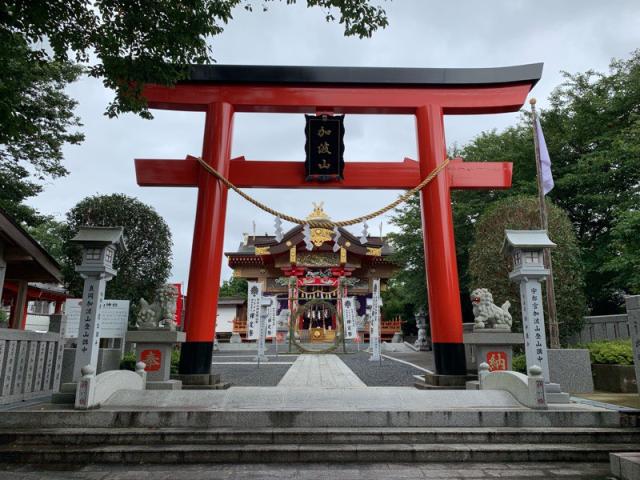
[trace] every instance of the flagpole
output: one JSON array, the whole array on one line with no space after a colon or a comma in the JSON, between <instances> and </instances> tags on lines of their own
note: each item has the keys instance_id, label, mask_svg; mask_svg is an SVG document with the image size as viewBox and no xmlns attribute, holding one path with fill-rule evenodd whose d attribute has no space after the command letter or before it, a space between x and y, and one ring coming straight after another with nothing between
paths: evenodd
<instances>
[{"instance_id":1,"label":"flagpole","mask_svg":"<svg viewBox=\"0 0 640 480\"><path fill-rule=\"evenodd\" d=\"M546 280L546 290L548 317L550 347L555 349L560 348L559 333L556 305L551 253L549 248L543 248L544 263L549 271L549 275ZM536 165L537 177L537 184L539 205L540 223L542 229L548 231L548 223L547 208L545 200L545 195L542 183L542 177L539 140L537 130L537 124L536 99L531 97L530 102L532 113L532 124L534 141Z\"/></svg>"}]
</instances>

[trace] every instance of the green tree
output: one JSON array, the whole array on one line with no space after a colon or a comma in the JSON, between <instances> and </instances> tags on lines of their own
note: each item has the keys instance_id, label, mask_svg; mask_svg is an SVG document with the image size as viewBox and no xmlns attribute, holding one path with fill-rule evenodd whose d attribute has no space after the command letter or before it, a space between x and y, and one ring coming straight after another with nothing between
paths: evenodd
<instances>
[{"instance_id":1,"label":"green tree","mask_svg":"<svg viewBox=\"0 0 640 480\"><path fill-rule=\"evenodd\" d=\"M400 231L389 233L388 238L394 249L392 260L398 264L401 268L392 281L390 290L387 294L387 300L392 301L395 297L399 297L395 302L397 310L415 312L421 307L427 310L427 294L426 277L419 200L417 194L405 204L397 209L391 220L392 224L399 227Z\"/></svg>"},{"instance_id":2,"label":"green tree","mask_svg":"<svg viewBox=\"0 0 640 480\"><path fill-rule=\"evenodd\" d=\"M76 130L81 125L74 113L76 102L65 93L65 87L83 73L102 80L104 86L114 91L115 97L105 112L112 117L124 112L136 112L147 118L151 116L141 95L143 83L170 85L187 76L188 65L214 62L211 38L222 33L225 25L232 20L233 8L240 7L250 10L257 2L266 9L271 0L256 2L248 0L200 0L155 2L146 0L74 0L60 1L30 0L0 3L0 153L0 207L20 222L34 226L44 219L23 201L42 192L42 180L50 180L68 174L62 163L62 145L81 143L83 135ZM307 6L323 9L326 21L340 21L347 36L370 37L374 31L388 24L383 8L371 6L368 0L307 0ZM286 0L288 5L296 0Z\"/></svg>"},{"instance_id":3,"label":"green tree","mask_svg":"<svg viewBox=\"0 0 640 480\"><path fill-rule=\"evenodd\" d=\"M626 218L626 212L640 210L640 50L632 53L628 60L613 60L607 74L592 71L574 74L565 73L565 81L551 95L549 108L541 113L541 121L552 161L555 188L547 196L568 213L580 245L584 267L589 308L593 314L613 313L622 307L622 293L631 293L625 266L635 263L633 249L621 245L624 227L615 228L618 222ZM513 186L510 190L489 192L458 191L452 193L457 249L462 265L471 243L469 232L480 214L494 202L502 198L536 192L534 156L530 115L525 112L517 124L499 133L494 131L483 133L461 149L461 156L470 161L504 160L514 162ZM466 290L469 280L465 267L461 268L461 286Z\"/></svg>"},{"instance_id":4,"label":"green tree","mask_svg":"<svg viewBox=\"0 0 640 480\"><path fill-rule=\"evenodd\" d=\"M496 202L481 215L475 226L475 240L469 252L469 275L472 282L470 288L488 288L493 295L495 303L500 304L506 300L510 300L512 307L511 311L516 328L521 330L521 312L519 298L519 286L509 280L508 274L511 268L510 259L504 257L501 253L505 229L539 229L538 200L536 196L518 196L503 199ZM552 257L556 296L556 301L561 340L565 340L569 336L581 328L586 309L582 263L578 243L570 221L566 213L562 209L548 201L549 236L558 246L552 250ZM546 316L546 301L545 297L544 308Z\"/></svg>"},{"instance_id":5,"label":"green tree","mask_svg":"<svg viewBox=\"0 0 640 480\"><path fill-rule=\"evenodd\" d=\"M102 0L98 2L87 0L71 0L53 3L42 0L32 0L28 2L16 2L0 6L0 26L7 32L21 35L34 50L38 50L49 58L65 62L69 60L85 64L89 75L101 79L106 87L115 91L115 98L107 109L108 115L115 116L123 112L131 111L150 116L140 95L143 83L172 84L187 76L187 65L213 62L213 46L210 40L223 32L224 26L232 20L234 7L243 7L250 11L257 2L265 9L272 0L253 2L249 0L204 0L152 2L145 0ZM323 10L327 21L337 21L344 26L346 36L370 37L374 31L387 25L386 13L381 7L371 6L369 0L306 0L307 7L318 7ZM39 47L45 39L50 46L50 51ZM297 0L286 0L286 4L294 4Z\"/></svg>"},{"instance_id":6,"label":"green tree","mask_svg":"<svg viewBox=\"0 0 640 480\"><path fill-rule=\"evenodd\" d=\"M120 226L124 227L125 247L119 247L115 258L114 267L118 272L115 278L107 283L106 298L115 299L129 299L135 306L141 297L150 301L154 298L156 289L166 282L171 270L171 251L172 243L170 230L163 218L151 207L134 198L121 194L87 197L67 212L67 226L64 236L64 258L63 272L71 294L77 296L82 294L82 280L74 270L80 259L80 249L68 241L77 233L80 226Z\"/></svg>"},{"instance_id":7,"label":"green tree","mask_svg":"<svg viewBox=\"0 0 640 480\"><path fill-rule=\"evenodd\" d=\"M640 211L635 210L622 213L611 231L609 249L606 262L601 268L601 272L612 276L613 282L623 291L632 295L640 294Z\"/></svg>"},{"instance_id":8,"label":"green tree","mask_svg":"<svg viewBox=\"0 0 640 480\"><path fill-rule=\"evenodd\" d=\"M247 298L247 280L242 278L236 277L231 277L230 279L224 280L220 288L219 297L238 297Z\"/></svg>"},{"instance_id":9,"label":"green tree","mask_svg":"<svg viewBox=\"0 0 640 480\"><path fill-rule=\"evenodd\" d=\"M84 136L75 129L81 125L74 113L76 102L64 93L65 86L79 76L81 69L65 60L51 60L41 51L31 49L25 36L9 30L0 23L0 62L3 66L0 70L0 207L19 222L29 225L34 225L43 220L34 209L24 204L24 200L36 195L42 191L41 181L66 175L67 171L62 164L62 147L65 143L79 144Z\"/></svg>"},{"instance_id":10,"label":"green tree","mask_svg":"<svg viewBox=\"0 0 640 480\"><path fill-rule=\"evenodd\" d=\"M44 249L55 259L62 264L65 259L64 239L67 229L66 223L55 220L55 218L49 216L43 218L37 225L27 228L28 233L37 240Z\"/></svg>"},{"instance_id":11,"label":"green tree","mask_svg":"<svg viewBox=\"0 0 640 480\"><path fill-rule=\"evenodd\" d=\"M550 197L569 213L582 248L591 307L594 313L609 313L622 304L621 294L628 290L617 271L603 271L602 266L608 262L617 222L629 211L640 210L640 50L636 50L627 60L613 60L607 74L591 71L566 76L566 80L551 96L551 108L544 113L543 120L557 184ZM630 250L622 249L620 253L626 256ZM632 262L632 257L619 263Z\"/></svg>"}]
</instances>

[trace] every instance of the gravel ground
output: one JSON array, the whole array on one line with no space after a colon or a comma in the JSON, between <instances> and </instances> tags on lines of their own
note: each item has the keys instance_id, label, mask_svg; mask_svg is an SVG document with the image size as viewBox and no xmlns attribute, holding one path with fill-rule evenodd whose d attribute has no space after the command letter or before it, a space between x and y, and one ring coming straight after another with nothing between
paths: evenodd
<instances>
[{"instance_id":1,"label":"gravel ground","mask_svg":"<svg viewBox=\"0 0 640 480\"><path fill-rule=\"evenodd\" d=\"M230 364L228 365L213 365L212 372L221 375L221 381L231 383L232 386L262 386L267 387L272 386L276 386L291 366L289 365L262 364L259 368L255 365L244 365Z\"/></svg>"},{"instance_id":2,"label":"gravel ground","mask_svg":"<svg viewBox=\"0 0 640 480\"><path fill-rule=\"evenodd\" d=\"M227 351L213 354L213 359L212 372L221 375L221 381L232 383L232 386L276 386L297 358L297 355L287 355L279 354L276 358L274 350L268 346L266 350L269 361L266 363L261 363L259 368L254 359L256 355L256 351ZM278 350L282 350L281 346Z\"/></svg>"},{"instance_id":3,"label":"gravel ground","mask_svg":"<svg viewBox=\"0 0 640 480\"><path fill-rule=\"evenodd\" d=\"M367 386L413 386L416 379L412 375L425 374L422 371L408 365L385 358L384 357L382 363L369 361L370 354L365 352L360 352L355 354L339 355L342 360Z\"/></svg>"}]
</instances>

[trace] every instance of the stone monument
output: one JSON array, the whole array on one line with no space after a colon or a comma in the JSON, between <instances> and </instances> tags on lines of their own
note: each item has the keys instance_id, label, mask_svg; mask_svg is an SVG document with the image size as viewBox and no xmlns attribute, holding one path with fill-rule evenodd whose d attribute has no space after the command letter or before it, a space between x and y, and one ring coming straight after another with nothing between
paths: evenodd
<instances>
[{"instance_id":1,"label":"stone monument","mask_svg":"<svg viewBox=\"0 0 640 480\"><path fill-rule=\"evenodd\" d=\"M628 322L633 354L635 368L636 380L638 391L640 394L640 295L636 295L634 296L627 296L625 299L628 318Z\"/></svg>"},{"instance_id":2,"label":"stone monument","mask_svg":"<svg viewBox=\"0 0 640 480\"><path fill-rule=\"evenodd\" d=\"M471 367L476 370L481 363L486 363L490 371L512 370L513 346L523 344L524 342L521 334L511 332L512 318L509 312L510 303L507 301L500 307L494 304L492 294L486 288L477 288L470 294L474 317L474 326L473 331L464 333L464 344L470 346L471 354Z\"/></svg>"},{"instance_id":3,"label":"stone monument","mask_svg":"<svg viewBox=\"0 0 640 480\"><path fill-rule=\"evenodd\" d=\"M147 390L176 390L182 388L182 380L171 379L171 354L176 345L185 342L187 334L176 330L175 317L175 308L178 291L174 285L166 284L157 289L155 301L151 304L141 297L136 325L139 329L127 331L126 341L136 344L136 362L144 362L147 375Z\"/></svg>"},{"instance_id":4,"label":"stone monument","mask_svg":"<svg viewBox=\"0 0 640 480\"><path fill-rule=\"evenodd\" d=\"M505 238L502 250L504 255L510 255L513 260L513 270L508 274L511 280L520 284L522 315L527 371L534 366L539 366L542 370L542 377L544 378L547 403L569 403L569 395L561 392L560 387L556 382L551 384L546 341L541 282L547 278L550 272L544 265L543 249L557 246L549 238L545 230L505 230Z\"/></svg>"},{"instance_id":5,"label":"stone monument","mask_svg":"<svg viewBox=\"0 0 640 480\"><path fill-rule=\"evenodd\" d=\"M382 300L380 296L380 278L373 278L372 296L370 306L370 330L369 339L371 355L369 359L371 361L375 361L380 362L382 359L381 355L380 332L380 318L381 316L380 309L382 305Z\"/></svg>"}]
</instances>

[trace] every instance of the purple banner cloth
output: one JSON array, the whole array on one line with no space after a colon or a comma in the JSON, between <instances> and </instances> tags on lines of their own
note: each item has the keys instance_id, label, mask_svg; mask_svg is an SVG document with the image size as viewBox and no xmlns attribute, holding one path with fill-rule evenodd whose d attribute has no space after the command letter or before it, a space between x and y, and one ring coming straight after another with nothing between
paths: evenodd
<instances>
[{"instance_id":1,"label":"purple banner cloth","mask_svg":"<svg viewBox=\"0 0 640 480\"><path fill-rule=\"evenodd\" d=\"M541 126L539 119L536 117L536 133L538 140L540 158L541 168L541 181L544 195L545 195L554 188L554 182L551 170L551 162Z\"/></svg>"}]
</instances>

